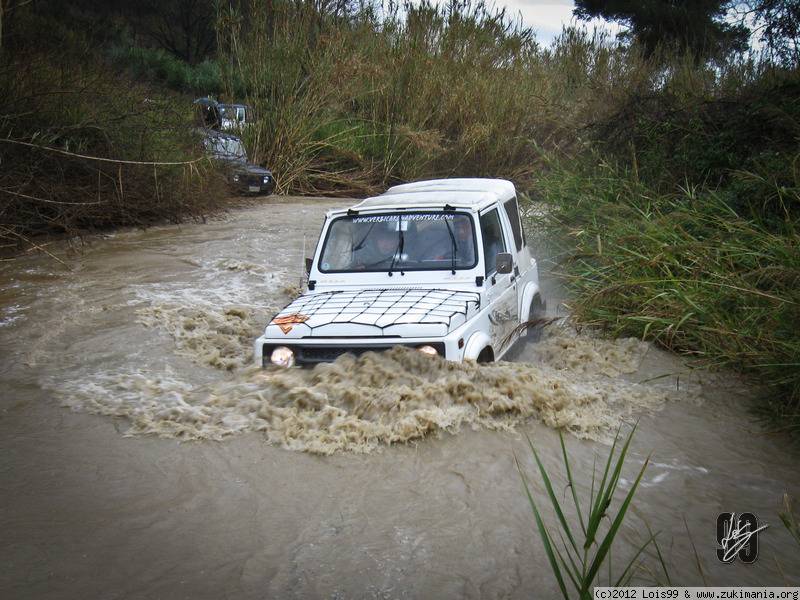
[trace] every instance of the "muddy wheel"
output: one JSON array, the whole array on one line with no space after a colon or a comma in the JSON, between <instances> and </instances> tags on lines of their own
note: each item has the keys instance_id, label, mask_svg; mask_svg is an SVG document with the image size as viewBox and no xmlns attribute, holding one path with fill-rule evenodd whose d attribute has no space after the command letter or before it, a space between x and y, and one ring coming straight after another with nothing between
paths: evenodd
<instances>
[{"instance_id":1,"label":"muddy wheel","mask_svg":"<svg viewBox=\"0 0 800 600\"><path fill-rule=\"evenodd\" d=\"M478 363L489 363L494 362L494 355L492 349L489 347L485 347L480 353L476 359Z\"/></svg>"},{"instance_id":2,"label":"muddy wheel","mask_svg":"<svg viewBox=\"0 0 800 600\"><path fill-rule=\"evenodd\" d=\"M546 306L539 295L537 293L534 297L531 303L528 318L528 322L544 319L546 312ZM525 335L527 341L533 342L537 342L541 339L543 324L537 324L527 327Z\"/></svg>"}]
</instances>

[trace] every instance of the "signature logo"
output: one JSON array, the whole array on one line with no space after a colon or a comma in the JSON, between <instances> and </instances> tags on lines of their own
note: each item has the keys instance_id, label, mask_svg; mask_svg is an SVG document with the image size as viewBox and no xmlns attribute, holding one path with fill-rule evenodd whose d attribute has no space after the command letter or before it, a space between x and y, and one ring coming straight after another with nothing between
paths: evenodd
<instances>
[{"instance_id":1,"label":"signature logo","mask_svg":"<svg viewBox=\"0 0 800 600\"><path fill-rule=\"evenodd\" d=\"M738 558L744 563L749 564L755 562L758 556L758 534L769 526L766 524L760 525L757 517L752 513L744 512L737 517L736 513L721 513L717 520L717 541L720 546L717 550L717 556L720 561L727 564L731 563Z\"/></svg>"}]
</instances>

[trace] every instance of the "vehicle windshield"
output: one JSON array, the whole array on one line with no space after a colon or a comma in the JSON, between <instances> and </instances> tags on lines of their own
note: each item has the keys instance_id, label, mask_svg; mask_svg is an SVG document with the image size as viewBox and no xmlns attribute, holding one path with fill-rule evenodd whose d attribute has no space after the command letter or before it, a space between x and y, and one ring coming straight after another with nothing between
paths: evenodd
<instances>
[{"instance_id":1,"label":"vehicle windshield","mask_svg":"<svg viewBox=\"0 0 800 600\"><path fill-rule=\"evenodd\" d=\"M241 122L245 121L245 106L229 105L220 105L220 111L222 118L236 121Z\"/></svg>"},{"instance_id":2,"label":"vehicle windshield","mask_svg":"<svg viewBox=\"0 0 800 600\"><path fill-rule=\"evenodd\" d=\"M246 152L241 141L235 138L227 137L214 137L207 139L207 146L213 154L221 157L228 158L242 159L246 160Z\"/></svg>"},{"instance_id":3,"label":"vehicle windshield","mask_svg":"<svg viewBox=\"0 0 800 600\"><path fill-rule=\"evenodd\" d=\"M329 227L319 264L320 272L368 272L414 270L452 270L473 268L477 263L473 220L468 214L449 212L404 212L388 214L339 217Z\"/></svg>"}]
</instances>

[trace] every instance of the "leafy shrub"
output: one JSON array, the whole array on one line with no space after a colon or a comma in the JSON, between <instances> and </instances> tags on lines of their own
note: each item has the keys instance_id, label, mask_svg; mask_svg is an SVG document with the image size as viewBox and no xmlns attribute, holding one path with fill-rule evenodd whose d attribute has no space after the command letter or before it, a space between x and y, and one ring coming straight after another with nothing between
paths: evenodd
<instances>
[{"instance_id":1,"label":"leafy shrub","mask_svg":"<svg viewBox=\"0 0 800 600\"><path fill-rule=\"evenodd\" d=\"M109 50L109 55L115 67L128 70L133 78L162 84L174 90L203 96L211 94L218 95L223 88L221 71L216 61L207 60L193 66L160 49L129 46L114 46Z\"/></svg>"},{"instance_id":2,"label":"leafy shrub","mask_svg":"<svg viewBox=\"0 0 800 600\"><path fill-rule=\"evenodd\" d=\"M540 225L553 232L561 244L561 272L572 293L571 310L579 320L606 328L614 335L632 335L652 340L666 348L688 355L706 366L724 366L756 375L771 387L764 405L782 426L800 433L800 240L793 217L777 232L772 221L741 216L726 200L730 194L690 185L669 194L652 190L627 173L600 161L600 167L584 166L591 160L586 157L552 162L536 186L537 195L548 203ZM798 187L784 191L797 199ZM739 178L757 178L753 173L740 173Z\"/></svg>"},{"instance_id":3,"label":"leafy shrub","mask_svg":"<svg viewBox=\"0 0 800 600\"><path fill-rule=\"evenodd\" d=\"M0 239L7 245L18 245L41 233L78 231L125 225L143 225L166 220L177 221L188 216L201 216L217 208L224 197L224 188L190 133L190 110L183 100L128 81L121 85L119 76L100 64L77 60L69 54L31 53L7 55L0 69L8 76L0 78L0 102L13 109L0 117L0 205Z\"/></svg>"}]
</instances>

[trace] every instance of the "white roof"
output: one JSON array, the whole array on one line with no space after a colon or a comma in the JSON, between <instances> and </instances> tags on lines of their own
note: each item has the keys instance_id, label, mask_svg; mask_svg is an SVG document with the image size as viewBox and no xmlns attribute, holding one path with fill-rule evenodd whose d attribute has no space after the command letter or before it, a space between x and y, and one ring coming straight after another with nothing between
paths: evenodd
<instances>
[{"instance_id":1,"label":"white roof","mask_svg":"<svg viewBox=\"0 0 800 600\"><path fill-rule=\"evenodd\" d=\"M503 201L515 196L515 188L511 182L497 179L460 178L462 179L444 179L414 182L391 187L382 195L368 198L351 208L355 210L413 208L443 208L446 204L456 208L466 208L479 210L499 200Z\"/></svg>"},{"instance_id":2,"label":"white roof","mask_svg":"<svg viewBox=\"0 0 800 600\"><path fill-rule=\"evenodd\" d=\"M501 179L465 178L453 178L451 179L444 179L421 181L398 185L389 188L383 195L387 195L410 192L427 191L471 191L490 192L496 194L499 199L507 199L515 194L515 187L510 181Z\"/></svg>"}]
</instances>

